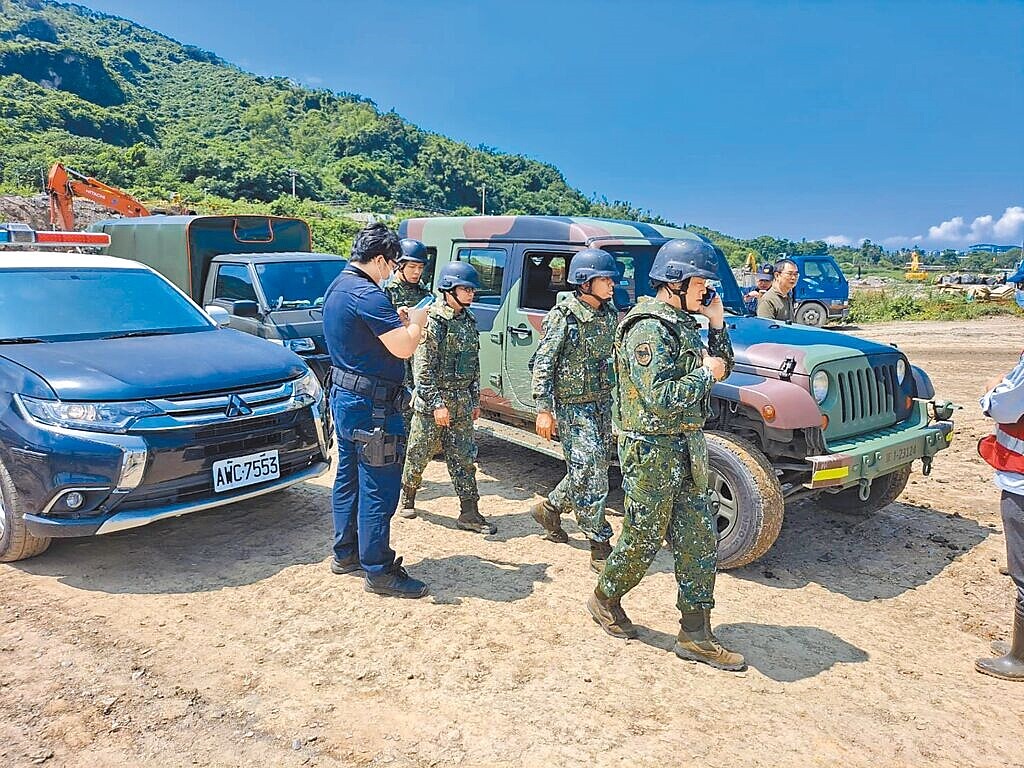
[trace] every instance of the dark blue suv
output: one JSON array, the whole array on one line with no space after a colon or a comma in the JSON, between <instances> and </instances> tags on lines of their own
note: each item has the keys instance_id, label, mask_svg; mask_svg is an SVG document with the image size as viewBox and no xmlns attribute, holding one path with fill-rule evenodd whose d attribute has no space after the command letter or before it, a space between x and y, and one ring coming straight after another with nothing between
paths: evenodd
<instances>
[{"instance_id":1,"label":"dark blue suv","mask_svg":"<svg viewBox=\"0 0 1024 768\"><path fill-rule=\"evenodd\" d=\"M299 357L279 345L218 325L165 278L135 262L101 256L0 250L0 561L14 561L42 553L52 537L85 536L116 531L272 492L322 473L329 468L333 435L321 385Z\"/></svg>"}]
</instances>

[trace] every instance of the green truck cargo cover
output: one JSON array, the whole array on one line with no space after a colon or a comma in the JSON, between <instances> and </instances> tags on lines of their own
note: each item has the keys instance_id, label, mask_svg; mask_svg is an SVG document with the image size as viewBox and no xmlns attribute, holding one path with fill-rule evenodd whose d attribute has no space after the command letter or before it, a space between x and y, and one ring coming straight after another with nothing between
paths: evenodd
<instances>
[{"instance_id":1,"label":"green truck cargo cover","mask_svg":"<svg viewBox=\"0 0 1024 768\"><path fill-rule=\"evenodd\" d=\"M253 215L223 216L156 216L115 219L96 222L89 227L89 231L106 232L111 238L108 255L139 261L155 269L164 275L198 302L202 300L204 284L212 258L222 254L290 252L311 252L312 246L308 223L296 218Z\"/></svg>"}]
</instances>

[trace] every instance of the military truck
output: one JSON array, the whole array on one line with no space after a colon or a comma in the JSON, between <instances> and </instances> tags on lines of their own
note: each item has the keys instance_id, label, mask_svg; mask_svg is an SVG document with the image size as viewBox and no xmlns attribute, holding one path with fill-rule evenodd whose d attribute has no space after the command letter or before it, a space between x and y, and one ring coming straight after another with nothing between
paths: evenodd
<instances>
[{"instance_id":1,"label":"military truck","mask_svg":"<svg viewBox=\"0 0 1024 768\"><path fill-rule=\"evenodd\" d=\"M90 225L89 230L110 235L109 255L141 262L164 275L223 324L277 343L300 355L323 383L330 368L323 332L321 308L325 291L347 262L341 256L312 252L309 226L299 218L256 215L236 216L156 216L103 220Z\"/></svg>"},{"instance_id":2,"label":"military truck","mask_svg":"<svg viewBox=\"0 0 1024 768\"><path fill-rule=\"evenodd\" d=\"M952 441L952 404L937 401L927 373L911 364L898 349L844 334L763 320L745 314L742 295L721 251L718 290L727 309L727 325L735 348L736 370L725 380L715 384L712 397L713 415L707 423L712 500L717 516L720 568L735 568L752 562L769 550L780 532L786 504L813 497L824 508L868 515L892 502L906 486L914 461L929 475L934 456ZM622 269L614 297L618 310L626 311L640 295L651 294L647 272L660 245L673 238L700 238L684 229L635 222L577 217L519 216L411 218L400 223L399 236L421 239L435 255L437 269L451 260L467 261L479 271L482 286L472 306L481 334L481 407L494 432L504 438L555 455L559 455L531 433L535 416L528 362L539 341L544 316L570 287L565 274L573 253L585 247L600 247L612 253Z\"/></svg>"}]
</instances>

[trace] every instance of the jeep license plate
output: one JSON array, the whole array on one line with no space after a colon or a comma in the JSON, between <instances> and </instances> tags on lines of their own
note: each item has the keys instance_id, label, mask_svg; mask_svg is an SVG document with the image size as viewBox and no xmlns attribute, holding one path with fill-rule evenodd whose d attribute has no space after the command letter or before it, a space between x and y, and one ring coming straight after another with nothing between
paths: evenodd
<instances>
[{"instance_id":1,"label":"jeep license plate","mask_svg":"<svg viewBox=\"0 0 1024 768\"><path fill-rule=\"evenodd\" d=\"M883 455L882 466L891 466L895 464L905 464L917 457L918 451L916 443L909 443L909 444L890 449Z\"/></svg>"},{"instance_id":2,"label":"jeep license plate","mask_svg":"<svg viewBox=\"0 0 1024 768\"><path fill-rule=\"evenodd\" d=\"M280 477L280 470L278 450L269 450L258 453L240 457L221 460L214 463L212 469L215 493L227 491Z\"/></svg>"}]
</instances>

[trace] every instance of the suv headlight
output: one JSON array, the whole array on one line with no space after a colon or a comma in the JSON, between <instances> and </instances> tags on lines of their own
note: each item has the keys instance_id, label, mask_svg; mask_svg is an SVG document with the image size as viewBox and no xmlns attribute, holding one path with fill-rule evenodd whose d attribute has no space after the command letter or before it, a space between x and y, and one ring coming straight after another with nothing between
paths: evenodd
<instances>
[{"instance_id":1,"label":"suv headlight","mask_svg":"<svg viewBox=\"0 0 1024 768\"><path fill-rule=\"evenodd\" d=\"M301 377L293 381L293 395L297 401L304 405L309 405L319 402L322 396L322 387L316 375L310 370Z\"/></svg>"},{"instance_id":2,"label":"suv headlight","mask_svg":"<svg viewBox=\"0 0 1024 768\"><path fill-rule=\"evenodd\" d=\"M896 367L896 373L899 386L902 385L906 377L907 369L907 365L905 360L901 358L898 361Z\"/></svg>"},{"instance_id":3,"label":"suv headlight","mask_svg":"<svg viewBox=\"0 0 1024 768\"><path fill-rule=\"evenodd\" d=\"M296 353L311 352L315 350L315 341L311 338L298 338L294 339L288 339L283 341L283 346L288 349Z\"/></svg>"},{"instance_id":4,"label":"suv headlight","mask_svg":"<svg viewBox=\"0 0 1024 768\"><path fill-rule=\"evenodd\" d=\"M37 421L47 425L72 429L114 433L123 433L140 418L163 413L158 407L146 401L106 402L67 402L56 400L39 399L18 394L18 400L27 413Z\"/></svg>"},{"instance_id":5,"label":"suv headlight","mask_svg":"<svg viewBox=\"0 0 1024 768\"><path fill-rule=\"evenodd\" d=\"M829 379L828 374L824 371L818 371L813 375L811 383L813 396L819 405L824 402L828 394L829 388Z\"/></svg>"}]
</instances>

